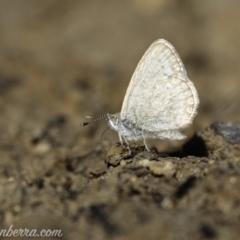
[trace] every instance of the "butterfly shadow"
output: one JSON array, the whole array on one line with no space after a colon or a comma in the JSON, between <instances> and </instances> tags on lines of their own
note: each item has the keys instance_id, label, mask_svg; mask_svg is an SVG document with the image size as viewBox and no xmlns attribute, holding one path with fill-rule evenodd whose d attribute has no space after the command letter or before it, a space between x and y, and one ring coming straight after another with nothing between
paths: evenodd
<instances>
[{"instance_id":1,"label":"butterfly shadow","mask_svg":"<svg viewBox=\"0 0 240 240\"><path fill-rule=\"evenodd\" d=\"M189 141L185 143L181 149L168 154L171 156L178 157L180 157L181 158L189 156L202 157L208 157L208 152L207 147L203 139L195 134Z\"/></svg>"}]
</instances>

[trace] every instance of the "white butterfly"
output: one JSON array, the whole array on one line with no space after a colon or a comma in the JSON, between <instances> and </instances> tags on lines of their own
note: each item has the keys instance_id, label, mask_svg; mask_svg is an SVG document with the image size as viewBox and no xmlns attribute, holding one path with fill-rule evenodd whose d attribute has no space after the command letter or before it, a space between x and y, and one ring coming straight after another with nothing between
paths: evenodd
<instances>
[{"instance_id":1,"label":"white butterfly","mask_svg":"<svg viewBox=\"0 0 240 240\"><path fill-rule=\"evenodd\" d=\"M145 53L139 63L133 75L124 98L121 113L100 115L94 118L92 122L104 117L106 117L109 127L118 132L121 143L123 144L122 137L129 147L128 141L143 139L146 148L149 152L145 139L151 138L179 140L187 137L179 131L192 123L193 119L196 115L199 102L198 94L193 84L188 77L184 66L178 54L173 46L167 41L163 39L159 39L153 43ZM86 125L89 123L85 123L81 125Z\"/></svg>"}]
</instances>

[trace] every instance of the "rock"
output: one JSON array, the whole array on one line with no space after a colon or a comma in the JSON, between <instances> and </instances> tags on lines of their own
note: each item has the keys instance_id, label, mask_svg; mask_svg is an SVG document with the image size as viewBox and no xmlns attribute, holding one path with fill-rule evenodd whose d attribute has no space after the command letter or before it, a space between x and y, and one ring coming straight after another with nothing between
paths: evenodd
<instances>
[{"instance_id":1,"label":"rock","mask_svg":"<svg viewBox=\"0 0 240 240\"><path fill-rule=\"evenodd\" d=\"M235 144L240 143L240 126L231 122L225 123L219 122L215 122L210 126L214 129L215 133L220 135L228 142L232 144Z\"/></svg>"}]
</instances>

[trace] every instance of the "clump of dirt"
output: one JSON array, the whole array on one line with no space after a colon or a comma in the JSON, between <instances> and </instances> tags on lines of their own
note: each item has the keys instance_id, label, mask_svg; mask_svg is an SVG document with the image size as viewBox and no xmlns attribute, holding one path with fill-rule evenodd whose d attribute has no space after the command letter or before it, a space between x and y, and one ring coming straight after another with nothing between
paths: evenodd
<instances>
[{"instance_id":1,"label":"clump of dirt","mask_svg":"<svg viewBox=\"0 0 240 240\"><path fill-rule=\"evenodd\" d=\"M104 230L106 235L118 236L122 239L143 239L143 236L153 239L157 236L165 236L165 239L187 239L194 235L194 239L212 238L225 239L237 239L239 232L238 227L240 210L239 205L240 197L237 187L240 180L239 172L240 158L240 152L238 136L235 131L240 127L231 123L222 123L216 122L209 127L195 134L183 147L182 151L166 154L158 153L154 148L153 152L146 152L143 147L136 145L131 145L131 156L126 156L127 148L117 144L111 147L107 154L106 161L108 168L101 177L98 176L88 184L97 186L98 200L89 208L97 211L92 216ZM111 195L111 203L99 200ZM108 189L100 194L100 184ZM186 155L190 150L193 155Z\"/></svg>"}]
</instances>

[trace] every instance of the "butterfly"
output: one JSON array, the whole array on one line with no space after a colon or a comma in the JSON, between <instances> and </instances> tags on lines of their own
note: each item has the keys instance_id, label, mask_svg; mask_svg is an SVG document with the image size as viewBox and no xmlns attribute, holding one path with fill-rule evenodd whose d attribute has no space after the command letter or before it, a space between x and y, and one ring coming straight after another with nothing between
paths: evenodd
<instances>
[{"instance_id":1,"label":"butterfly","mask_svg":"<svg viewBox=\"0 0 240 240\"><path fill-rule=\"evenodd\" d=\"M173 45L164 39L160 39L151 44L138 64L127 89L122 106L121 112L114 114L105 114L87 118L92 118L93 122L105 117L110 128L118 132L121 144L123 144L123 140L126 142L130 151L129 145L128 141L143 139L146 148L149 152L146 142L146 138L168 139L175 140L180 140L187 137L180 131L190 125L197 113L197 109L199 105L199 99L197 91L192 82L188 77L183 63ZM81 124L86 126L91 122Z\"/></svg>"}]
</instances>

